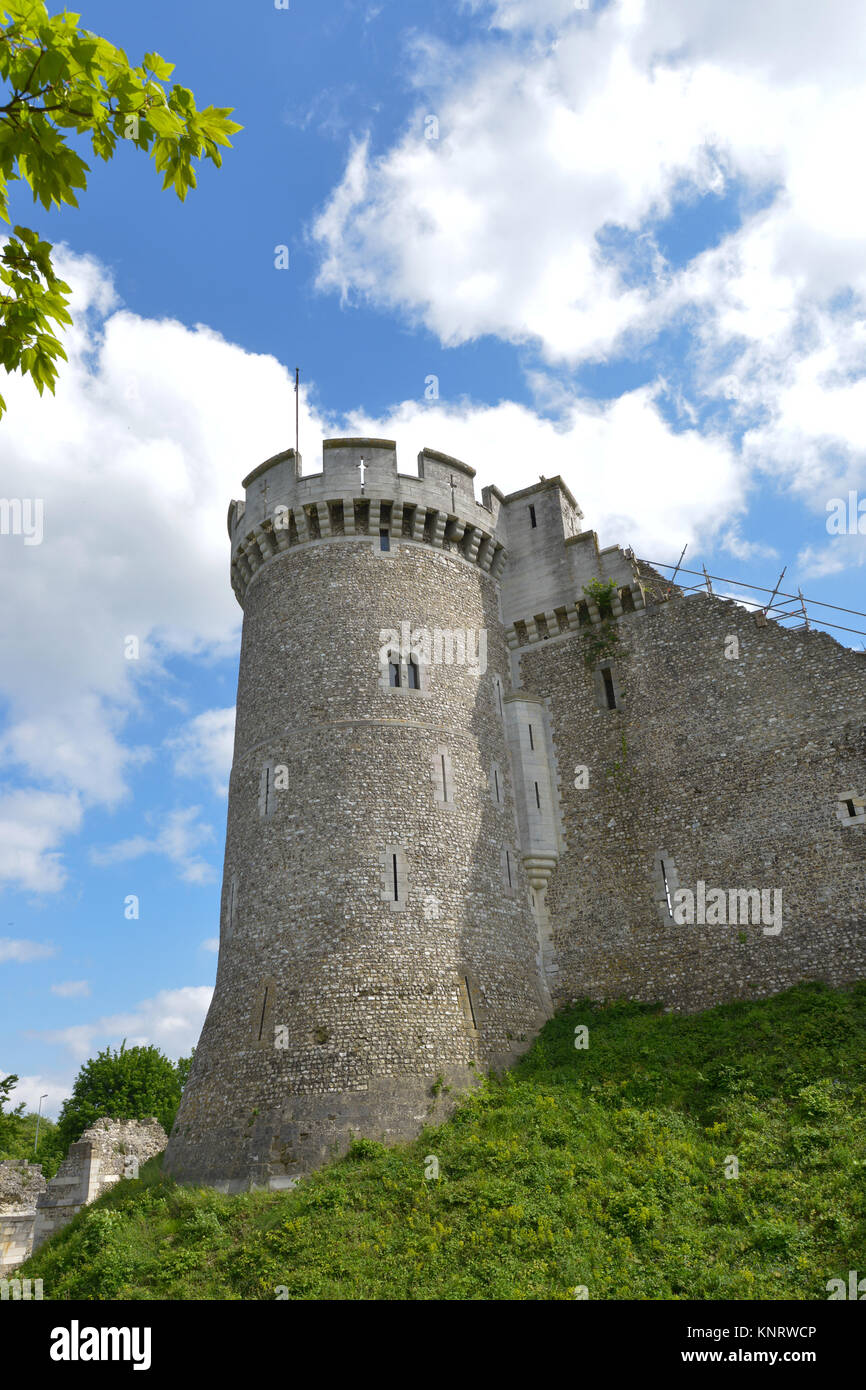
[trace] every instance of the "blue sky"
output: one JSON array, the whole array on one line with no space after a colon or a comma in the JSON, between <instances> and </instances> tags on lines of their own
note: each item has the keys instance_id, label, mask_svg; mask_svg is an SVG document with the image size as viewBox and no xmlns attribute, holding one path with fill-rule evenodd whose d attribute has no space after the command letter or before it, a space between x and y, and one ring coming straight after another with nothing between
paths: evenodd
<instances>
[{"instance_id":1,"label":"blue sky","mask_svg":"<svg viewBox=\"0 0 866 1390\"><path fill-rule=\"evenodd\" d=\"M82 23L124 47L133 62L156 49L203 104L232 106L243 127L219 172L207 165L185 205L161 190L150 162L128 146L107 166L96 160L80 208L47 214L16 189L12 215L51 240L76 297L68 364L54 400L12 377L0 437L0 495L43 500L42 543L0 535L4 611L0 619L0 1070L21 1075L20 1096L55 1113L80 1064L105 1044L151 1040L176 1057L196 1040L213 981L240 614L229 587L225 508L251 467L293 441L292 369L302 367L301 440L306 469L317 468L322 436L364 432L396 438L404 469L423 444L460 456L506 491L560 471L605 545L618 542L655 561L675 561L685 543L690 567L770 586L786 565L784 589L863 611L866 533L829 534L826 509L834 497L866 498L866 279L859 139L865 117L866 18L856 0L838 0L831 11L772 0L615 0L582 8L571 0L337 0L230 7L221 0L122 6L95 1L82 7ZM138 660L123 654L128 635L140 641ZM140 900L137 920L123 915L130 894ZM290 268L276 269L277 247L288 247ZM438 400L424 397L429 376L439 379Z\"/></svg>"}]
</instances>

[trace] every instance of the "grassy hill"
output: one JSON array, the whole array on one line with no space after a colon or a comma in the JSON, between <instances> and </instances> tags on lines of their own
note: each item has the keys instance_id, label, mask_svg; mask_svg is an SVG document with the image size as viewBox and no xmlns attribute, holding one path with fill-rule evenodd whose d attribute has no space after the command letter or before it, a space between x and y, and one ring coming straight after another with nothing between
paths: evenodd
<instances>
[{"instance_id":1,"label":"grassy hill","mask_svg":"<svg viewBox=\"0 0 866 1390\"><path fill-rule=\"evenodd\" d=\"M728 1005L685 1018L636 1004L574 1006L553 1019L514 1070L484 1082L445 1124L426 1130L417 1143L389 1149L361 1139L346 1156L287 1193L224 1197L207 1190L180 1187L160 1174L158 1158L79 1215L18 1273L43 1278L46 1299L274 1299L281 1285L292 1299L573 1299L579 1285L594 1299L827 1299L826 1282L866 1263L866 984L841 992L811 983L762 1002ZM573 1046L579 1023L589 1026L588 1050ZM439 1159L439 1180L425 1179L428 1155ZM729 1155L739 1160L739 1178L724 1177Z\"/></svg>"}]
</instances>

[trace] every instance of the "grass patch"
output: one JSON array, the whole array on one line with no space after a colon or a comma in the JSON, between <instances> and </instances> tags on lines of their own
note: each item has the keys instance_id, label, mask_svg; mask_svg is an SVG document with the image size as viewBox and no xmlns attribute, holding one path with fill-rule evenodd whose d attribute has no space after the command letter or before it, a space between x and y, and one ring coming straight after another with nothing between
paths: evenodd
<instances>
[{"instance_id":1,"label":"grass patch","mask_svg":"<svg viewBox=\"0 0 866 1390\"><path fill-rule=\"evenodd\" d=\"M444 1124L426 1129L417 1142L387 1149L366 1139L289 1193L253 1193L232 1197L178 1185L161 1174L158 1158L143 1166L139 1180L121 1182L37 1252L17 1274L43 1278L46 1299L273 1299L281 1285L292 1299L573 1299L575 1286L586 1285L591 1299L827 1299L826 1282L866 1263L866 984L845 992L809 983L762 1002L731 1004L686 1017L631 1003L573 1005L550 1021L515 1069L485 1081ZM574 1048L576 1025L589 1026L589 1049ZM425 1159L438 1158L440 1179L425 1180ZM739 1178L724 1177L730 1155L739 1162Z\"/></svg>"}]
</instances>

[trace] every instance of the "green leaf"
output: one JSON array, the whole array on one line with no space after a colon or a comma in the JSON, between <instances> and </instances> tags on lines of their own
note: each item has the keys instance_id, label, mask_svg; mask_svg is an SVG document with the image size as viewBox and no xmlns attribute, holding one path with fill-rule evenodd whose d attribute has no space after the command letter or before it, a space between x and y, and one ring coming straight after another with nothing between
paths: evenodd
<instances>
[{"instance_id":1,"label":"green leaf","mask_svg":"<svg viewBox=\"0 0 866 1390\"><path fill-rule=\"evenodd\" d=\"M177 116L169 110L167 106L154 106L149 108L146 113L146 121L160 137L169 138L176 136L182 128L181 123Z\"/></svg>"},{"instance_id":2,"label":"green leaf","mask_svg":"<svg viewBox=\"0 0 866 1390\"><path fill-rule=\"evenodd\" d=\"M167 62L159 55L155 53L146 53L143 62L143 67L153 73L156 78L163 81L169 78L174 69L175 65Z\"/></svg>"}]
</instances>

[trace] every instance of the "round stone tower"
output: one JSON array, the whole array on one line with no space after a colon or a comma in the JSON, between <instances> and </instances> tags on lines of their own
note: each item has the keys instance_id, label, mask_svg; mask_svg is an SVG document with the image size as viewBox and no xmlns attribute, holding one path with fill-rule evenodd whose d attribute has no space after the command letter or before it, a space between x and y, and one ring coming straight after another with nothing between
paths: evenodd
<instances>
[{"instance_id":1,"label":"round stone tower","mask_svg":"<svg viewBox=\"0 0 866 1390\"><path fill-rule=\"evenodd\" d=\"M455 1092L493 1065L507 1064L529 1041L548 1012L533 894L521 857L508 736L510 655L500 614L498 577L506 561L500 494L490 487L476 503L470 467L428 449L419 455L418 476L398 473L394 442L374 439L325 440L323 472L303 477L293 449L268 460L245 478L245 500L229 506L232 582L244 613L216 987L167 1151L166 1168L178 1178L236 1191L251 1185L280 1186L346 1148L352 1133L385 1140L412 1137L437 1111L438 1077Z\"/></svg>"}]
</instances>

